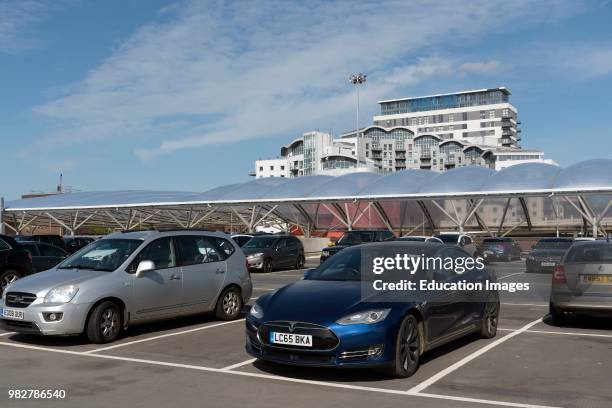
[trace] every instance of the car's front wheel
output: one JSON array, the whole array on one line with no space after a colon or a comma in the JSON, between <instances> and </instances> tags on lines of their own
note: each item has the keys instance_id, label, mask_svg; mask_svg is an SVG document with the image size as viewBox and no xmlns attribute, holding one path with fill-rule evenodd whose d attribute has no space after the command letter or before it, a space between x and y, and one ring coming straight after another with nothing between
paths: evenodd
<instances>
[{"instance_id":1,"label":"car's front wheel","mask_svg":"<svg viewBox=\"0 0 612 408\"><path fill-rule=\"evenodd\" d=\"M3 293L5 288L10 284L22 277L21 276L21 275L18 271L14 270L8 270L0 274L0 293Z\"/></svg>"},{"instance_id":2,"label":"car's front wheel","mask_svg":"<svg viewBox=\"0 0 612 408\"><path fill-rule=\"evenodd\" d=\"M243 306L243 300L240 291L234 287L230 287L225 290L218 299L215 311L216 318L220 320L235 320L239 315Z\"/></svg>"},{"instance_id":3,"label":"car's front wheel","mask_svg":"<svg viewBox=\"0 0 612 408\"><path fill-rule=\"evenodd\" d=\"M270 258L266 258L265 260L264 258L262 270L264 273L268 273L272 271L272 261Z\"/></svg>"},{"instance_id":4,"label":"car's front wheel","mask_svg":"<svg viewBox=\"0 0 612 408\"><path fill-rule=\"evenodd\" d=\"M419 366L421 350L421 328L415 316L411 315L407 315L402 322L398 331L396 342L396 349L394 365L391 371L391 375L398 378L404 378L412 376L415 373Z\"/></svg>"},{"instance_id":5,"label":"car's front wheel","mask_svg":"<svg viewBox=\"0 0 612 408\"><path fill-rule=\"evenodd\" d=\"M89 317L86 332L89 341L99 344L112 342L119 336L123 321L122 313L120 307L115 303L111 301L104 301L95 307Z\"/></svg>"},{"instance_id":6,"label":"car's front wheel","mask_svg":"<svg viewBox=\"0 0 612 408\"><path fill-rule=\"evenodd\" d=\"M299 255L296 261L295 269L301 269L303 268L305 263L305 259L304 256L300 255Z\"/></svg>"},{"instance_id":7,"label":"car's front wheel","mask_svg":"<svg viewBox=\"0 0 612 408\"><path fill-rule=\"evenodd\" d=\"M483 315L482 324L480 334L482 338L488 339L492 338L496 336L499 318L500 303L498 298L497 300L491 301L486 303L485 308Z\"/></svg>"}]
</instances>

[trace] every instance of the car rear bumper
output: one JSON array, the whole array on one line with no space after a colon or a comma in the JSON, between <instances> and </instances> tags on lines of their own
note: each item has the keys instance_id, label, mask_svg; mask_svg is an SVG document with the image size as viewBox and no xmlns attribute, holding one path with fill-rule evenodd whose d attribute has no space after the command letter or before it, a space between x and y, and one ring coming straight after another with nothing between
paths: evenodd
<instances>
[{"instance_id":1,"label":"car rear bumper","mask_svg":"<svg viewBox=\"0 0 612 408\"><path fill-rule=\"evenodd\" d=\"M552 291L550 298L550 302L553 307L568 311L575 311L612 312L612 296L596 296L586 295L576 296L571 293L565 293Z\"/></svg>"}]
</instances>

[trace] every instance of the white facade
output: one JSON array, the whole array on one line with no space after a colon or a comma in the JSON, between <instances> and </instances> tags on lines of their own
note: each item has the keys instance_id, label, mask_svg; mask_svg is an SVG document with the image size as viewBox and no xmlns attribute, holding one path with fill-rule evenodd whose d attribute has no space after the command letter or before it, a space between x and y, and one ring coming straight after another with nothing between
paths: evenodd
<instances>
[{"instance_id":1,"label":"white facade","mask_svg":"<svg viewBox=\"0 0 612 408\"><path fill-rule=\"evenodd\" d=\"M266 177L290 177L290 162L285 158L280 158L276 159L257 160L255 163L256 168L255 170L255 174L257 178Z\"/></svg>"}]
</instances>

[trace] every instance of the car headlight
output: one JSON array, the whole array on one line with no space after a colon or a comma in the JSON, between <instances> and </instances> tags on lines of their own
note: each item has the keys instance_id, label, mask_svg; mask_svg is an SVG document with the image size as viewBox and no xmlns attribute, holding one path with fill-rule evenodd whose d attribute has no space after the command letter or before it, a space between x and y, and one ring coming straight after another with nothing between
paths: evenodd
<instances>
[{"instance_id":1,"label":"car headlight","mask_svg":"<svg viewBox=\"0 0 612 408\"><path fill-rule=\"evenodd\" d=\"M263 309L259 304L255 303L251 308L249 314L254 317L258 319L259 319L263 318L264 312L263 314Z\"/></svg>"},{"instance_id":2,"label":"car headlight","mask_svg":"<svg viewBox=\"0 0 612 408\"><path fill-rule=\"evenodd\" d=\"M78 291L78 285L64 285L51 289L45 297L44 300L45 303L67 303L71 301L74 297Z\"/></svg>"},{"instance_id":3,"label":"car headlight","mask_svg":"<svg viewBox=\"0 0 612 408\"><path fill-rule=\"evenodd\" d=\"M264 254L261 252L260 253L256 253L248 255L247 258L255 258L260 257Z\"/></svg>"},{"instance_id":4,"label":"car headlight","mask_svg":"<svg viewBox=\"0 0 612 408\"><path fill-rule=\"evenodd\" d=\"M352 314L344 317L337 321L337 323L342 325L359 324L372 324L377 323L385 319L389 313L391 309L377 309L375 310L368 310Z\"/></svg>"}]
</instances>

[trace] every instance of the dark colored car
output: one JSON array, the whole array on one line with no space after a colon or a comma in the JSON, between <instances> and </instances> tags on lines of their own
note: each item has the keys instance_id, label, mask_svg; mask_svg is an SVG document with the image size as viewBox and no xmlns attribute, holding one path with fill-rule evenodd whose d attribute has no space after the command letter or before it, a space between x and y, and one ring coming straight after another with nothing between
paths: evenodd
<instances>
[{"instance_id":1,"label":"dark colored car","mask_svg":"<svg viewBox=\"0 0 612 408\"><path fill-rule=\"evenodd\" d=\"M567 323L570 318L580 314L591 315L598 315L608 317L612 316L612 243L606 240L599 241L583 241L574 243L566 252L560 264L556 266L552 276L552 288L550 298L550 314L554 323L561 324Z\"/></svg>"},{"instance_id":2,"label":"dark colored car","mask_svg":"<svg viewBox=\"0 0 612 408\"><path fill-rule=\"evenodd\" d=\"M526 271L529 273L545 272L552 273L554 269L559 263L564 254L574 242L572 238L545 238L540 240L533 246L532 250L528 255L526 259Z\"/></svg>"},{"instance_id":3,"label":"dark colored car","mask_svg":"<svg viewBox=\"0 0 612 408\"><path fill-rule=\"evenodd\" d=\"M434 236L441 240L445 243L451 245L455 245L465 250L471 256L475 257L482 256L482 249L474 241L472 237L466 234L456 233L441 233Z\"/></svg>"},{"instance_id":4,"label":"dark colored car","mask_svg":"<svg viewBox=\"0 0 612 408\"><path fill-rule=\"evenodd\" d=\"M32 273L32 260L29 253L17 242L12 237L4 235L0 235L0 293L3 292L5 287L16 280Z\"/></svg>"},{"instance_id":5,"label":"dark colored car","mask_svg":"<svg viewBox=\"0 0 612 408\"><path fill-rule=\"evenodd\" d=\"M482 243L482 248L483 258L488 261L510 261L521 258L521 248L512 238L504 237L500 237L498 238L485 238Z\"/></svg>"},{"instance_id":6,"label":"dark colored car","mask_svg":"<svg viewBox=\"0 0 612 408\"><path fill-rule=\"evenodd\" d=\"M367 275L362 275L362 249L379 251L381 246L398 245L398 242L361 245L344 250L316 268L307 271L303 279L258 298L246 319L246 351L255 358L290 365L338 367L371 367L387 369L392 376L408 377L416 371L423 353L448 342L475 333L489 339L496 335L499 312L499 297L496 291L486 292L481 301L466 301L454 291L442 291L436 295L435 301L427 302L413 298L413 293L396 302L386 297L384 301L363 295L363 285L369 283ZM465 258L470 256L460 248L434 243L406 242L395 252L415 256ZM448 283L459 278L468 282L482 282L495 279L484 269L467 271L460 276L452 270L423 270L429 280Z\"/></svg>"},{"instance_id":7,"label":"dark colored car","mask_svg":"<svg viewBox=\"0 0 612 408\"><path fill-rule=\"evenodd\" d=\"M230 236L239 247L243 247L254 235L248 234L239 234L235 235Z\"/></svg>"},{"instance_id":8,"label":"dark colored car","mask_svg":"<svg viewBox=\"0 0 612 408\"><path fill-rule=\"evenodd\" d=\"M293 235L283 234L281 235L260 235L252 237L242 248L243 252L245 253L249 270L258 270L264 272L271 272L274 268L285 267L294 267L298 269L302 268L305 263L304 249L301 241Z\"/></svg>"},{"instance_id":9,"label":"dark colored car","mask_svg":"<svg viewBox=\"0 0 612 408\"><path fill-rule=\"evenodd\" d=\"M70 254L74 253L93 242L94 242L94 239L89 237L71 237L65 239L65 248Z\"/></svg>"},{"instance_id":10,"label":"dark colored car","mask_svg":"<svg viewBox=\"0 0 612 408\"><path fill-rule=\"evenodd\" d=\"M19 242L33 241L46 243L66 250L66 244L64 240L61 236L57 235L49 234L40 234L38 235L29 235L15 236L15 240Z\"/></svg>"},{"instance_id":11,"label":"dark colored car","mask_svg":"<svg viewBox=\"0 0 612 408\"><path fill-rule=\"evenodd\" d=\"M390 230L357 230L355 231L346 231L335 244L335 245L322 249L320 257L320 262L323 262L333 255L348 247L367 243L388 241L396 238Z\"/></svg>"},{"instance_id":12,"label":"dark colored car","mask_svg":"<svg viewBox=\"0 0 612 408\"><path fill-rule=\"evenodd\" d=\"M69 256L69 253L62 249L49 244L38 242L21 242L20 244L24 249L30 253L32 261L32 268L33 272L41 272L52 268Z\"/></svg>"}]
</instances>

